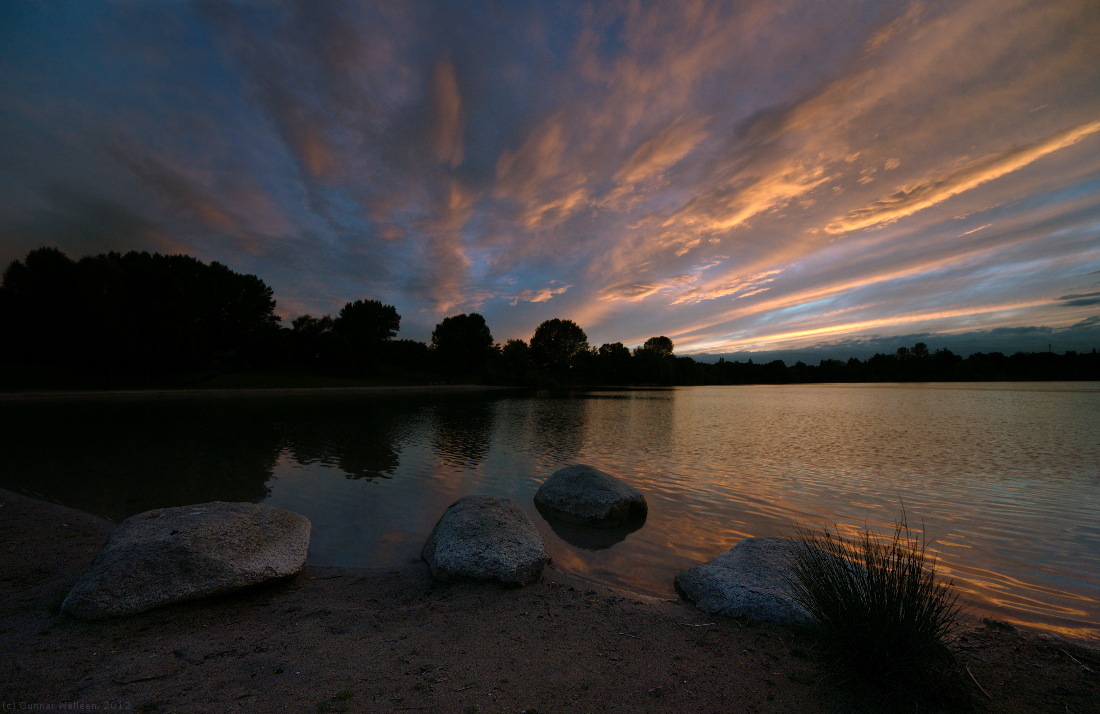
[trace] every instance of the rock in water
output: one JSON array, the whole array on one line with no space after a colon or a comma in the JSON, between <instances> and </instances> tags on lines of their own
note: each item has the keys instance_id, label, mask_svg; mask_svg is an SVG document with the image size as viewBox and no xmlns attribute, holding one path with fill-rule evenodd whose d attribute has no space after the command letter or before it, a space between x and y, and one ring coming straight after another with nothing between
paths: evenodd
<instances>
[{"instance_id":1,"label":"rock in water","mask_svg":"<svg viewBox=\"0 0 1100 714\"><path fill-rule=\"evenodd\" d=\"M675 586L678 592L703 612L736 617L743 616L757 621L780 624L808 621L809 615L790 595L785 582L786 575L790 572L789 559L796 542L785 538L763 537L744 539L733 548L706 563L680 572L675 579Z\"/></svg>"},{"instance_id":2,"label":"rock in water","mask_svg":"<svg viewBox=\"0 0 1100 714\"><path fill-rule=\"evenodd\" d=\"M495 580L510 586L521 586L539 579L547 559L543 540L528 516L511 499L480 495L471 495L460 499L447 508L429 536L422 552L422 558L427 561L435 578L442 581L451 581L456 579Z\"/></svg>"},{"instance_id":3,"label":"rock in water","mask_svg":"<svg viewBox=\"0 0 1100 714\"><path fill-rule=\"evenodd\" d=\"M94 620L133 614L171 603L223 593L269 580L295 575L302 570L308 549L311 524L304 516L273 507L249 503L215 502L197 505L152 510L132 516L114 530L90 567L63 602L62 611L77 618Z\"/></svg>"},{"instance_id":4,"label":"rock in water","mask_svg":"<svg viewBox=\"0 0 1100 714\"><path fill-rule=\"evenodd\" d=\"M538 490L534 498L536 505L543 514L568 522L597 527L612 527L621 525L632 519L644 519L648 511L648 506L642 493L617 478L590 466L584 465L575 465L558 470L547 479Z\"/></svg>"}]
</instances>

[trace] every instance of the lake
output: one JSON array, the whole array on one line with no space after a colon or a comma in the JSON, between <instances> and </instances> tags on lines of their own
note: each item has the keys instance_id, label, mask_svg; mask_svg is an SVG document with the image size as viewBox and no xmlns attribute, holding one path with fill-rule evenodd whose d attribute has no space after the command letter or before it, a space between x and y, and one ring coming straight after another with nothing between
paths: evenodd
<instances>
[{"instance_id":1,"label":"lake","mask_svg":"<svg viewBox=\"0 0 1100 714\"><path fill-rule=\"evenodd\" d=\"M118 520L143 510L215 500L262 502L303 513L314 523L308 562L315 565L388 566L415 561L431 528L450 502L472 493L508 496L519 502L541 531L555 567L601 583L671 598L677 571L710 559L749 536L792 535L797 525L835 524L849 534L865 526L890 532L903 504L910 526L926 530L943 576L953 580L975 613L1084 640L1100 640L1100 386L1095 383L966 383L696 387L555 394L505 391L446 394L201 394L65 398L0 397L0 423L5 443L0 486ZM643 528L598 534L547 524L531 501L544 478L572 463L588 463L624 479L645 493L651 510Z\"/></svg>"}]
</instances>

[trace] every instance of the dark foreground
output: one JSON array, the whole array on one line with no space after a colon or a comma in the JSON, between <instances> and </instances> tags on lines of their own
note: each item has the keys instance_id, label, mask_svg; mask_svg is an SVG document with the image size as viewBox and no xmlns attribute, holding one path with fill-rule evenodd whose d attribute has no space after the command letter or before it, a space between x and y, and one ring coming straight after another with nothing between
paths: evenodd
<instances>
[{"instance_id":1,"label":"dark foreground","mask_svg":"<svg viewBox=\"0 0 1100 714\"><path fill-rule=\"evenodd\" d=\"M100 711L332 711L373 712L826 712L914 710L913 705L889 708L857 687L838 685L810 640L794 630L704 616L683 602L648 599L595 586L548 569L541 583L518 590L471 584L443 585L432 581L424 563L383 570L310 568L289 582L104 623L82 623L53 613L114 526L109 521L0 490L0 696L4 710L58 710L73 703ZM1100 712L1100 653L1059 640L978 625L953 643L975 712Z\"/></svg>"}]
</instances>

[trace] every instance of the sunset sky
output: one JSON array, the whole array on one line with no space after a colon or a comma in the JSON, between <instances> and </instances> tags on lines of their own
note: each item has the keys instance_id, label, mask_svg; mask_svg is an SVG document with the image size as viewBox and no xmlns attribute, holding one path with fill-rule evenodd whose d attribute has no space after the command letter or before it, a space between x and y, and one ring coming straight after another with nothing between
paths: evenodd
<instances>
[{"instance_id":1,"label":"sunset sky","mask_svg":"<svg viewBox=\"0 0 1100 714\"><path fill-rule=\"evenodd\" d=\"M902 2L476 2L303 3L13 2L0 4L0 261L4 265L40 245L55 245L73 257L112 250L184 253L262 277L274 290L280 316L335 313L346 301L369 297L395 305L403 318L400 336L424 341L443 316L482 312L496 339L525 338L548 317L573 318L595 344L669 335L681 354L909 344L920 334L931 348L972 343L988 350L1100 348L1100 4L1093 0Z\"/></svg>"}]
</instances>

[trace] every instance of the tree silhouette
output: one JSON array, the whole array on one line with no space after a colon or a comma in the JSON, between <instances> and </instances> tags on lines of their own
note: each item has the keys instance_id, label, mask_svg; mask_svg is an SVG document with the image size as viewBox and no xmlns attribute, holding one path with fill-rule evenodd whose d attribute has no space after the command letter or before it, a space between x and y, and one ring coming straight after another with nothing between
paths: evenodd
<instances>
[{"instance_id":1,"label":"tree silhouette","mask_svg":"<svg viewBox=\"0 0 1100 714\"><path fill-rule=\"evenodd\" d=\"M344 305L333 324L333 332L339 339L336 345L336 366L339 371L357 373L371 370L382 358L384 345L396 335L400 325L400 317L393 305L385 305L376 300L357 300Z\"/></svg>"},{"instance_id":2,"label":"tree silhouette","mask_svg":"<svg viewBox=\"0 0 1100 714\"><path fill-rule=\"evenodd\" d=\"M594 369L596 378L607 384L624 384L633 381L631 354L629 349L620 342L603 344L596 351L594 359Z\"/></svg>"},{"instance_id":3,"label":"tree silhouette","mask_svg":"<svg viewBox=\"0 0 1100 714\"><path fill-rule=\"evenodd\" d=\"M331 351L328 344L332 339L333 321L331 317L326 315L318 319L307 313L291 320L292 329L289 338L291 353L291 358L295 364L307 367L320 367L325 366L327 353Z\"/></svg>"},{"instance_id":4,"label":"tree silhouette","mask_svg":"<svg viewBox=\"0 0 1100 714\"><path fill-rule=\"evenodd\" d=\"M5 357L11 361L42 362L58 362L68 355L68 337L79 324L79 315L77 311L82 303L77 292L76 264L57 248L44 247L30 251L24 261L13 261L5 270L0 288L0 318L4 327Z\"/></svg>"},{"instance_id":5,"label":"tree silhouette","mask_svg":"<svg viewBox=\"0 0 1100 714\"><path fill-rule=\"evenodd\" d=\"M431 339L432 348L437 353L440 365L444 371L469 374L479 372L493 349L493 337L482 315L476 313L462 314L446 318L434 328Z\"/></svg>"},{"instance_id":6,"label":"tree silhouette","mask_svg":"<svg viewBox=\"0 0 1100 714\"><path fill-rule=\"evenodd\" d=\"M656 336L648 339L642 347L636 348L633 354L636 377L645 383L660 384L670 384L674 383L675 367L675 359L672 355L673 351L673 341L666 336Z\"/></svg>"},{"instance_id":7,"label":"tree silhouette","mask_svg":"<svg viewBox=\"0 0 1100 714\"><path fill-rule=\"evenodd\" d=\"M531 358L535 366L560 376L568 373L575 367L581 354L588 351L587 337L583 330L571 320L552 319L543 322L537 327L530 344Z\"/></svg>"},{"instance_id":8,"label":"tree silhouette","mask_svg":"<svg viewBox=\"0 0 1100 714\"><path fill-rule=\"evenodd\" d=\"M673 354L674 345L672 340L665 336L656 336L648 339L641 349L653 351L657 355L661 357L666 357Z\"/></svg>"},{"instance_id":9,"label":"tree silhouette","mask_svg":"<svg viewBox=\"0 0 1100 714\"><path fill-rule=\"evenodd\" d=\"M400 325L400 317L393 305L385 305L376 300L357 300L348 303L341 309L333 325L336 331L356 343L369 344L377 344L395 337Z\"/></svg>"},{"instance_id":10,"label":"tree silhouette","mask_svg":"<svg viewBox=\"0 0 1100 714\"><path fill-rule=\"evenodd\" d=\"M527 343L520 339L509 339L500 350L499 364L501 365L499 377L507 383L519 385L529 382L530 349Z\"/></svg>"}]
</instances>

